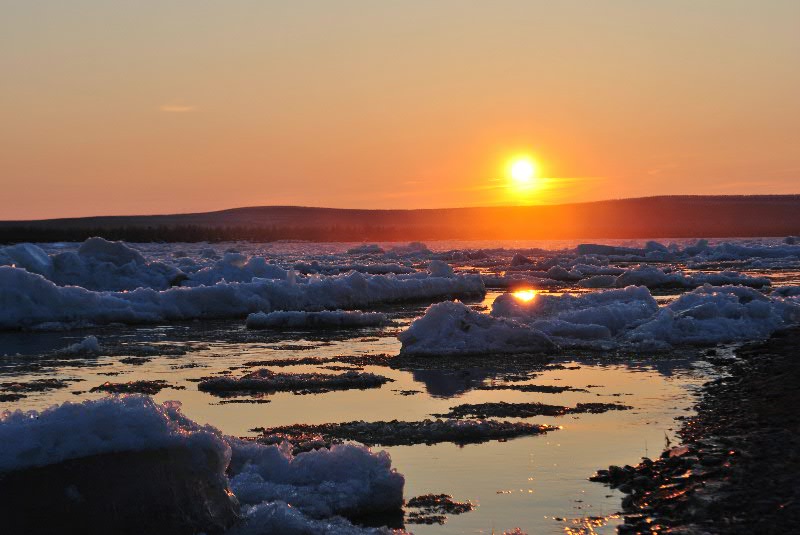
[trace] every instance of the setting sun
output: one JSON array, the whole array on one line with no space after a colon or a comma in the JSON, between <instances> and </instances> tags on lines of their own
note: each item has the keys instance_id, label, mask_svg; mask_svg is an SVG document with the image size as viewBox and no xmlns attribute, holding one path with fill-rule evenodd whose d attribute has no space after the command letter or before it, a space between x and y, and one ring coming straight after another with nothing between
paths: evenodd
<instances>
[{"instance_id":1,"label":"setting sun","mask_svg":"<svg viewBox=\"0 0 800 535\"><path fill-rule=\"evenodd\" d=\"M527 157L517 157L512 160L509 167L509 173L512 179L519 185L530 185L536 176L537 170L535 162Z\"/></svg>"}]
</instances>

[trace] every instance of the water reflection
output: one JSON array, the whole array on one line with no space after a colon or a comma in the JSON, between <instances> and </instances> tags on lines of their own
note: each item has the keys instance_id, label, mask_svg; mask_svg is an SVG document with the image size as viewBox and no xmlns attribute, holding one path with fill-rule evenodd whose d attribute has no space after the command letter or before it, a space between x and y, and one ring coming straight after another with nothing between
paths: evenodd
<instances>
[{"instance_id":1,"label":"water reflection","mask_svg":"<svg viewBox=\"0 0 800 535\"><path fill-rule=\"evenodd\" d=\"M397 355L400 349L392 328L328 333L290 332L248 332L236 321L127 328L107 328L71 333L6 333L0 337L0 352L24 353L33 357L4 359L19 362L15 380L28 381L54 376L70 381L67 387L39 392L23 392L27 397L15 402L0 402L0 409L41 409L51 404L103 397L89 390L106 381L121 382L162 379L183 390L167 388L155 396L157 401L180 400L187 416L233 435L247 435L252 427L353 421L419 421L447 411L457 403L499 402L518 403L539 402L569 406L587 402L622 401L636 409L593 415L530 418L528 423L564 426L546 435L459 447L452 444L397 446L386 448L392 455L393 465L406 476L406 497L442 492L481 504L474 512L449 518L445 526L412 526L417 535L440 533L489 533L494 525L498 533L518 526L528 533L563 533L566 527L577 533L613 533L617 519L607 517L618 510L620 495L585 479L599 467L632 463L649 452L652 456L691 401L686 389L705 380L692 359L676 354L610 361L572 355L537 357L517 355L424 359L363 365L364 371L390 377L394 382L379 389L342 391L316 395L277 393L269 397L270 403L218 404L219 400L197 389L197 378L226 373L237 375L253 370L244 363L314 357L331 360L339 356ZM134 344L187 347L186 354L162 352L137 360L138 364L126 363L123 351L91 358L71 357L67 362L49 358L46 370L29 365L44 362L40 355L80 340L92 333L107 347ZM555 393L479 389L484 383L494 383L568 386L577 389ZM289 373L336 372L310 364L279 368ZM399 391L421 390L426 392L401 397ZM399 315L413 307L394 307Z\"/></svg>"},{"instance_id":2,"label":"water reflection","mask_svg":"<svg viewBox=\"0 0 800 535\"><path fill-rule=\"evenodd\" d=\"M423 384L428 394L434 397L438 397L447 398L457 396L475 388L483 384L486 379L494 376L498 373L474 368L473 369L455 370L450 371L440 370L413 370L412 375L413 379L418 382Z\"/></svg>"}]
</instances>

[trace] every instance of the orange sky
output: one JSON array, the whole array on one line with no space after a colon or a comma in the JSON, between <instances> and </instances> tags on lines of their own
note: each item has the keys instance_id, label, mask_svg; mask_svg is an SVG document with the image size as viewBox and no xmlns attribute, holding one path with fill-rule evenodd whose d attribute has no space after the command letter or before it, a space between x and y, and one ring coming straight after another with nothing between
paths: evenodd
<instances>
[{"instance_id":1,"label":"orange sky","mask_svg":"<svg viewBox=\"0 0 800 535\"><path fill-rule=\"evenodd\" d=\"M797 193L800 187L800 2L794 1L501 1L259 1L251 0L162 2L81 0L37 2L10 0L0 16L0 219L201 211L247 205L286 204L366 208L429 207L566 202L661 194ZM546 180L525 193L510 187L505 171L508 158L523 152L535 157Z\"/></svg>"}]
</instances>

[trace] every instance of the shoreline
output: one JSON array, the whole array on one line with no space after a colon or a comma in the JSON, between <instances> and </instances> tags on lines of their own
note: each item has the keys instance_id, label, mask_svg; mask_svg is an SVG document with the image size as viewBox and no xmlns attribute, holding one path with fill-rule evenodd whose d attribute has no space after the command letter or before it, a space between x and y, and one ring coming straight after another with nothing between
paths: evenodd
<instances>
[{"instance_id":1,"label":"shoreline","mask_svg":"<svg viewBox=\"0 0 800 535\"><path fill-rule=\"evenodd\" d=\"M697 533L750 534L790 533L800 520L800 486L797 476L800 472L800 389L800 326L775 332L767 341L747 344L736 350L736 358L724 363L721 359L712 359L725 375L704 385L701 398L695 405L696 415L685 419L679 433L682 444L665 450L657 460L644 458L638 466L612 467L597 472L590 480L604 483L625 493L622 505L623 524L619 526L619 533Z\"/></svg>"}]
</instances>

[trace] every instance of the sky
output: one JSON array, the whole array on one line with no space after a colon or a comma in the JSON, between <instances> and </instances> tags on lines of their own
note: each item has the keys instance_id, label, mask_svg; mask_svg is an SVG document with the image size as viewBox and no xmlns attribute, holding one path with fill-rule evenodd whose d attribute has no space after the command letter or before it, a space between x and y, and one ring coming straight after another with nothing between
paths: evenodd
<instances>
[{"instance_id":1,"label":"sky","mask_svg":"<svg viewBox=\"0 0 800 535\"><path fill-rule=\"evenodd\" d=\"M30 219L95 215L195 212L254 205L296 205L365 208L419 208L574 202L667 194L800 193L800 2L793 0L548 1L390 0L249 1L0 0L0 219ZM509 164L517 156L533 161L538 173L523 185L509 176Z\"/></svg>"}]
</instances>

